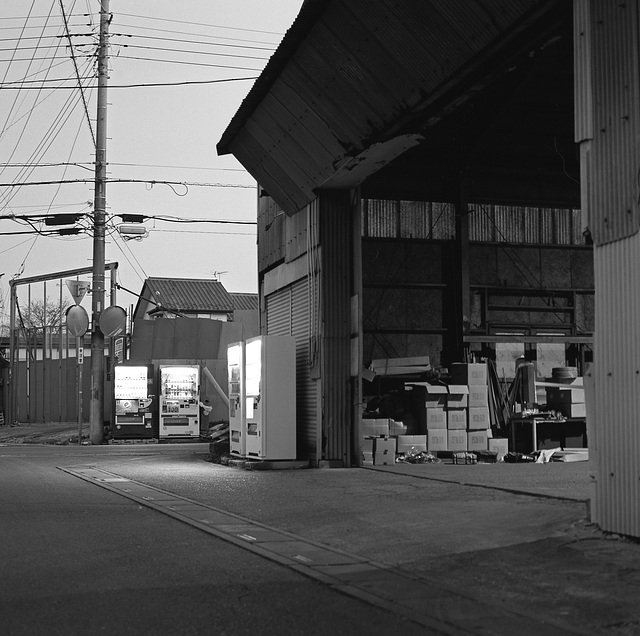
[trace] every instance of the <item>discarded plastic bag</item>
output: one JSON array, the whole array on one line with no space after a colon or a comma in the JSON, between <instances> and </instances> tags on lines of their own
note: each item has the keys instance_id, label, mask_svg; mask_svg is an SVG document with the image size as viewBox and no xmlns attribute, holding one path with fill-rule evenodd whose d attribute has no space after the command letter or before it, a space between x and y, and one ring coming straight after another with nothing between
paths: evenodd
<instances>
[{"instance_id":1,"label":"discarded plastic bag","mask_svg":"<svg viewBox=\"0 0 640 636\"><path fill-rule=\"evenodd\" d=\"M424 451L417 451L413 446L410 451L400 454L396 459L396 463L409 463L413 464L434 463L441 462L438 458L432 454Z\"/></svg>"},{"instance_id":2,"label":"discarded plastic bag","mask_svg":"<svg viewBox=\"0 0 640 636\"><path fill-rule=\"evenodd\" d=\"M504 462L509 463L532 463L536 461L536 457L533 456L515 452L508 452L504 458Z\"/></svg>"}]
</instances>

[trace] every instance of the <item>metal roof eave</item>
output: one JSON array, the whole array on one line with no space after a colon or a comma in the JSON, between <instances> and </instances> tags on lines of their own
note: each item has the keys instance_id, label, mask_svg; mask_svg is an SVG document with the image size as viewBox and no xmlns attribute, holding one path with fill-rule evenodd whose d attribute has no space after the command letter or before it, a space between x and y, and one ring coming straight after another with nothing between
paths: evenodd
<instances>
[{"instance_id":1,"label":"metal roof eave","mask_svg":"<svg viewBox=\"0 0 640 636\"><path fill-rule=\"evenodd\" d=\"M392 2L380 2L377 11L397 12L402 19L368 31L347 34L339 18L349 17L364 24L368 3L315 0L304 5L298 18L236 114L217 147L220 153L232 152L258 182L289 215L295 213L316 197L319 188L355 186L401 154L421 142L421 132L463 101L496 70L491 64L504 63L499 54L511 46L519 46L518 37L559 4L559 0L518 0L510 4L508 16L498 15L505 6L497 0L482 0L476 4L493 17L485 24L452 20L470 8L463 0L452 0L447 6L448 24L459 40L452 48L436 33L429 33L429 47L422 41L425 30L414 24L408 25L407 15ZM408 46L415 50L420 70L408 69L406 77L394 81L390 73L406 65L403 54ZM434 60L449 70L434 82L426 63ZM375 93L375 79L393 87L393 94ZM384 36L387 49L382 54L373 50ZM454 48L457 55L455 68L445 57ZM412 5L412 10L424 18L424 5ZM342 62L345 55L350 56L347 70ZM433 9L436 18L445 9ZM374 98L375 104L370 106L366 100ZM367 75L361 82L358 73ZM344 104L353 104L352 111Z\"/></svg>"}]
</instances>

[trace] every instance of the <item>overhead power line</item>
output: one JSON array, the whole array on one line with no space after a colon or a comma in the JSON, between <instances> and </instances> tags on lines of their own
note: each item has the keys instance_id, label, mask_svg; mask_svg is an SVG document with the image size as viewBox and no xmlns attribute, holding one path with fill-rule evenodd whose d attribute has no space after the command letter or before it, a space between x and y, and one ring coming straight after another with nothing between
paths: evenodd
<instances>
[{"instance_id":1,"label":"overhead power line","mask_svg":"<svg viewBox=\"0 0 640 636\"><path fill-rule=\"evenodd\" d=\"M109 166L156 168L161 168L183 170L218 171L225 172L235 172L246 173L245 168L222 168L199 166L189 166L171 165L109 162ZM19 168L26 167L45 168L69 166L74 167L79 167L85 169L93 169L94 164L87 162L42 162L25 164L23 163L4 163L0 162L0 167L5 168Z\"/></svg>"},{"instance_id":2,"label":"overhead power line","mask_svg":"<svg viewBox=\"0 0 640 636\"><path fill-rule=\"evenodd\" d=\"M255 33L271 35L282 37L283 33L257 29L250 29L217 24L213 24L165 18L154 17L147 15L143 15L123 13L118 12L118 17L122 16L126 17L139 18L147 24L151 21L190 25L208 29L211 28L228 30L233 31L240 31L248 33ZM74 13L73 11L67 15L70 18L79 18L96 17L97 13ZM26 16L0 16L0 21L17 20L24 21ZM29 20L47 19L47 16L34 16L30 15ZM40 28L35 25L30 28ZM16 28L14 27L0 27L1 28Z\"/></svg>"},{"instance_id":3,"label":"overhead power line","mask_svg":"<svg viewBox=\"0 0 640 636\"><path fill-rule=\"evenodd\" d=\"M145 31L150 31L158 33L170 33L176 35L183 35L193 37L209 38L219 40L225 40L233 42L247 42L253 45L258 44L264 44L274 48L278 45L272 42L257 40L250 40L241 38L224 36L219 34L196 33L187 31L182 31L172 30L126 23L119 20L118 25L119 27L135 29ZM281 37L281 33L277 35ZM192 41L191 39L186 41Z\"/></svg>"},{"instance_id":4,"label":"overhead power line","mask_svg":"<svg viewBox=\"0 0 640 636\"><path fill-rule=\"evenodd\" d=\"M231 78L209 80L170 82L145 83L121 85L109 85L109 89L119 89L153 87L184 86L191 85L202 85L231 82L239 81L254 80L258 79L256 75L251 77ZM0 83L0 88L7 90L41 90L43 82L64 82L69 81L68 78L59 78L57 79L50 79L8 82ZM76 90L76 86L59 85L46 87L51 90L67 90L71 89ZM88 79L94 76L87 76L82 79ZM37 84L33 86L24 84Z\"/></svg>"},{"instance_id":5,"label":"overhead power line","mask_svg":"<svg viewBox=\"0 0 640 636\"><path fill-rule=\"evenodd\" d=\"M260 68L236 66L233 66L221 64L215 64L200 62L194 62L156 58L151 58L138 56L120 55L116 59L127 59L139 61L178 64L189 66L199 66L211 68L219 68L235 70L244 70L256 72L260 72Z\"/></svg>"},{"instance_id":6,"label":"overhead power line","mask_svg":"<svg viewBox=\"0 0 640 636\"><path fill-rule=\"evenodd\" d=\"M158 180L148 179L118 179L120 178L111 179L107 178L104 182L111 183L143 183L151 185L157 185L201 187L217 187L240 188L254 189L256 185L236 184L210 183L185 182L179 181ZM27 186L54 185L76 183L94 183L93 179L72 179L64 180L37 181L16 183L0 183L0 187L5 187L10 188Z\"/></svg>"},{"instance_id":7,"label":"overhead power line","mask_svg":"<svg viewBox=\"0 0 640 636\"><path fill-rule=\"evenodd\" d=\"M131 216L140 216L145 220L155 220L167 222L184 223L204 223L223 224L246 225L257 225L257 221L247 220L227 220L203 218L192 218L180 217L169 215L139 215L123 213L115 215L123 218Z\"/></svg>"},{"instance_id":8,"label":"overhead power line","mask_svg":"<svg viewBox=\"0 0 640 636\"><path fill-rule=\"evenodd\" d=\"M275 45L266 47L252 45L239 45L223 43L210 42L199 40L187 40L183 39L162 37L138 35L139 34L114 33L111 35L118 37L138 38L152 40L159 40L163 42L169 42L186 43L194 45L199 45L223 47L249 49L253 49L273 52L275 49ZM137 46L134 44L124 44L124 43L119 46Z\"/></svg>"},{"instance_id":9,"label":"overhead power line","mask_svg":"<svg viewBox=\"0 0 640 636\"><path fill-rule=\"evenodd\" d=\"M64 7L63 0L59 0L60 7L65 27L65 31L68 41L71 59L72 60L79 90L81 95L83 106L86 118L90 131L94 147L96 146L96 139L91 121L88 110L88 106L78 67L73 44L69 30L69 27Z\"/></svg>"},{"instance_id":10,"label":"overhead power line","mask_svg":"<svg viewBox=\"0 0 640 636\"><path fill-rule=\"evenodd\" d=\"M283 35L282 33L263 30L242 28L243 27L234 27L222 25L211 24L207 24L182 20L178 20L146 16L134 14L118 13L119 16L139 18L147 22L150 20L192 25L204 28L219 28L231 30L267 34L279 36Z\"/></svg>"},{"instance_id":11,"label":"overhead power line","mask_svg":"<svg viewBox=\"0 0 640 636\"><path fill-rule=\"evenodd\" d=\"M181 217L170 215L153 215L126 213L122 213L111 216L111 218L118 217L122 218L135 217L141 217L141 220L154 220L179 223L216 224L249 225L257 225L257 221L249 220L216 219L208 218L193 218ZM77 212L79 213L42 214L0 215L0 220L43 222L48 225L61 225L66 224L70 221L77 222L84 218L91 217L90 213Z\"/></svg>"}]
</instances>

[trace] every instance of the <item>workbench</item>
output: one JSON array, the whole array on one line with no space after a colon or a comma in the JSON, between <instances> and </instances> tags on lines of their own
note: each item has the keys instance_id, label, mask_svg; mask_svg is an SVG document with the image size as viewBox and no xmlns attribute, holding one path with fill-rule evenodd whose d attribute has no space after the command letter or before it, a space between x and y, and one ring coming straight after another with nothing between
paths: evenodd
<instances>
[{"instance_id":1,"label":"workbench","mask_svg":"<svg viewBox=\"0 0 640 636\"><path fill-rule=\"evenodd\" d=\"M527 454L535 451L560 447L561 449L572 448L587 448L587 439L586 418L568 418L564 421L535 415L537 416L510 418L509 427L510 451Z\"/></svg>"}]
</instances>

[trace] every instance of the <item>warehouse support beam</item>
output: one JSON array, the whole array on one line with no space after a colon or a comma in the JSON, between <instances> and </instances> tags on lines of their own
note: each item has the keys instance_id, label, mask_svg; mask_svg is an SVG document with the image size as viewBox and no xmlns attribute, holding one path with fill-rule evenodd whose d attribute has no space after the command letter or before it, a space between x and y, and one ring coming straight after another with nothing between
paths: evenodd
<instances>
[{"instance_id":1,"label":"warehouse support beam","mask_svg":"<svg viewBox=\"0 0 640 636\"><path fill-rule=\"evenodd\" d=\"M453 352L458 361L464 361L464 336L469 333L471 311L469 273L469 212L466 181L464 174L461 179L455 206L455 211L454 288L455 347Z\"/></svg>"}]
</instances>

